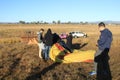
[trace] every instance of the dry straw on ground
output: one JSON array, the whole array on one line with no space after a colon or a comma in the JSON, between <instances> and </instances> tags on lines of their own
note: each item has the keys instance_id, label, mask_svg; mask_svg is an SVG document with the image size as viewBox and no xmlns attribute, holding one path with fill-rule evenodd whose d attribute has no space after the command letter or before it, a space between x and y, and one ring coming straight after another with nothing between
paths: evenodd
<instances>
[{"instance_id":1,"label":"dry straw on ground","mask_svg":"<svg viewBox=\"0 0 120 80\"><path fill-rule=\"evenodd\" d=\"M17 24L1 24L0 27L0 79L7 80L20 80L31 79L29 78L36 80L37 78L45 80L89 80L95 80L95 78L94 77L90 77L88 76L88 72L93 68L93 64L91 63L81 63L61 64L55 64L53 61L49 60L48 62L44 62L43 60L38 57L38 46L36 45L28 45L24 43L22 43L20 38L25 32L29 31L33 31L36 33L40 28L44 28L46 33L46 31L49 27L50 29L51 27L52 31L58 33L58 34L63 32L66 33L70 32L71 31L80 31L84 32L88 34L88 36L87 38L83 38L73 39L73 44L79 44L79 46L81 46L80 50L85 50L92 49L96 50L97 48L95 45L99 35L100 35L97 25L89 25L69 24L59 24L33 25L27 24L23 25ZM113 80L120 80L120 67L119 69L120 63L120 58L119 60L120 54L120 25L107 25L107 29L108 28L112 31L113 35L113 40L111 48L109 55L110 55L110 64ZM87 43L87 45L83 46L85 43ZM45 75L40 75L43 74Z\"/></svg>"}]
</instances>

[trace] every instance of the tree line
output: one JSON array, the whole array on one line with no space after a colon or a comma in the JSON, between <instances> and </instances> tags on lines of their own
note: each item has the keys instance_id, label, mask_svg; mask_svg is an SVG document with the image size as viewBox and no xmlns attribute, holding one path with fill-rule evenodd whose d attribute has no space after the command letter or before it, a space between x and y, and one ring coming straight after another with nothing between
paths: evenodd
<instances>
[{"instance_id":1,"label":"tree line","mask_svg":"<svg viewBox=\"0 0 120 80\"><path fill-rule=\"evenodd\" d=\"M43 21L39 21L27 22L21 20L20 19L19 24L88 24L88 22L81 22L83 21L79 22L70 22L72 21L64 22L59 21L61 20L49 22Z\"/></svg>"}]
</instances>

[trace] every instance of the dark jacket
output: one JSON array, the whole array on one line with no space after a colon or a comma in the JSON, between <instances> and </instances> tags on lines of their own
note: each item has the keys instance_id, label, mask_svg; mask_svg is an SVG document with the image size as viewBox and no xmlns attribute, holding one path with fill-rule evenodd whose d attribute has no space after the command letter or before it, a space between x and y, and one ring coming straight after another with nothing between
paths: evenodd
<instances>
[{"instance_id":1,"label":"dark jacket","mask_svg":"<svg viewBox=\"0 0 120 80\"><path fill-rule=\"evenodd\" d=\"M104 50L106 48L110 48L112 40L112 33L107 29L103 29L105 30L101 31L101 33L100 37L98 41L98 46L100 50Z\"/></svg>"},{"instance_id":2,"label":"dark jacket","mask_svg":"<svg viewBox=\"0 0 120 80\"><path fill-rule=\"evenodd\" d=\"M72 35L71 34L65 39L67 39L66 46L67 44L68 48L72 49Z\"/></svg>"},{"instance_id":3,"label":"dark jacket","mask_svg":"<svg viewBox=\"0 0 120 80\"><path fill-rule=\"evenodd\" d=\"M57 43L60 39L61 41L61 39L57 33L54 33L53 36L53 44Z\"/></svg>"},{"instance_id":4,"label":"dark jacket","mask_svg":"<svg viewBox=\"0 0 120 80\"><path fill-rule=\"evenodd\" d=\"M46 33L44 38L44 42L46 45L47 46L52 46L53 42L53 38L52 34L51 29L48 29L47 33Z\"/></svg>"}]
</instances>

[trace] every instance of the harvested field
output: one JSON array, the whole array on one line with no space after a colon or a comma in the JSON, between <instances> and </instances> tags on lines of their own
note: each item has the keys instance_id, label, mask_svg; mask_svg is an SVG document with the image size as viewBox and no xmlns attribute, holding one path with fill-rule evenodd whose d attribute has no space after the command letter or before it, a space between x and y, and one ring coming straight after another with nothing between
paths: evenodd
<instances>
[{"instance_id":1,"label":"harvested field","mask_svg":"<svg viewBox=\"0 0 120 80\"><path fill-rule=\"evenodd\" d=\"M63 32L65 32L67 33L71 31L81 31L87 33L88 37L86 38L81 38L73 39L73 44L79 44L80 48L80 50L97 50L97 48L95 45L97 40L100 33L99 33L97 25L90 25L70 24L43 24L39 25L25 24L1 24L0 27L0 80L40 80L38 79L45 80L95 80L95 76L91 77L87 74L92 70L93 66L93 63L75 63L65 64L61 63L61 64L56 63L51 60L49 60L46 62L45 62L41 59L38 56L38 46L36 45L26 45L28 44L21 41L21 36L22 36L28 31L32 31L36 33L40 28L44 28L46 33L46 29L51 28L53 32L55 32L59 34ZM110 66L113 79L114 80L120 80L120 67L119 69L120 63L120 58L119 60L120 54L120 25L107 25L107 29L108 28L112 31L113 35L113 40L110 52L109 51L110 59ZM87 43L87 45L83 46L83 45Z\"/></svg>"}]
</instances>

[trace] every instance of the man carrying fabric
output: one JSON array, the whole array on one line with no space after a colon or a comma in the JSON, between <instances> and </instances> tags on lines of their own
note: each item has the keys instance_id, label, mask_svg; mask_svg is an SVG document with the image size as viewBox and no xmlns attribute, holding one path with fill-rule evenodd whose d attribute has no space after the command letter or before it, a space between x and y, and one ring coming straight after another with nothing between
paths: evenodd
<instances>
[{"instance_id":1,"label":"man carrying fabric","mask_svg":"<svg viewBox=\"0 0 120 80\"><path fill-rule=\"evenodd\" d=\"M94 63L95 70L91 72L90 71L90 75L94 75L97 74L97 80L111 80L111 74L109 66L109 62L107 61L109 61L109 57L108 53L110 49L113 38L112 40L112 34L110 30L108 30L103 22L102 22L98 24L99 29L101 34L98 41L97 42L98 49L95 54ZM105 77L106 75L107 79L103 78L104 75Z\"/></svg>"}]
</instances>

